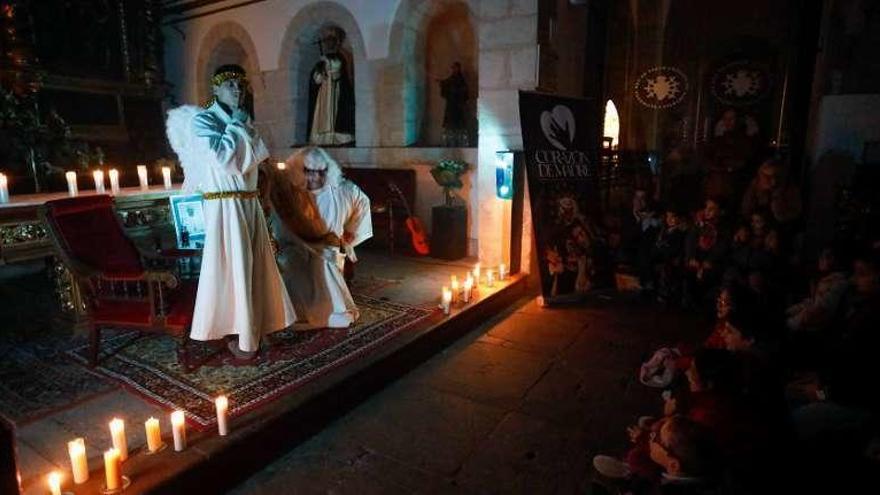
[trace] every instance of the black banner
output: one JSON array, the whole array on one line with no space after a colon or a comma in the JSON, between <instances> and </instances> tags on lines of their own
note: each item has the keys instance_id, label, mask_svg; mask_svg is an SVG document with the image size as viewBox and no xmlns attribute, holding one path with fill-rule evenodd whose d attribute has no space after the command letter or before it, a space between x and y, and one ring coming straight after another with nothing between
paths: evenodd
<instances>
[{"instance_id":1,"label":"black banner","mask_svg":"<svg viewBox=\"0 0 880 495\"><path fill-rule=\"evenodd\" d=\"M540 93L521 91L519 97L519 107L536 249L544 300L549 303L577 300L592 289L606 285L610 272L605 237L602 231L598 197L594 182L597 159L596 128L598 117L589 115L590 107L588 100L562 97Z\"/></svg>"}]
</instances>

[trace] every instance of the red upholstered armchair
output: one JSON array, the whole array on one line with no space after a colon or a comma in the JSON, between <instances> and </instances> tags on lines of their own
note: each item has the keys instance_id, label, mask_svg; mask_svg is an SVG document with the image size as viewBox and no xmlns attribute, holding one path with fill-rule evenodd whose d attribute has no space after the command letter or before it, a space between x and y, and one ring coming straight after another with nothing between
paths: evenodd
<instances>
[{"instance_id":1,"label":"red upholstered armchair","mask_svg":"<svg viewBox=\"0 0 880 495\"><path fill-rule=\"evenodd\" d=\"M90 365L95 366L98 360L101 331L105 328L117 328L166 333L175 337L178 343L178 360L187 370L191 369L187 348L197 285L192 281L181 281L173 271L146 268L145 259L125 232L116 214L113 199L106 195L96 195L49 201L40 211L60 256L72 274L73 290L78 291L79 300L85 313L90 333Z\"/></svg>"}]
</instances>

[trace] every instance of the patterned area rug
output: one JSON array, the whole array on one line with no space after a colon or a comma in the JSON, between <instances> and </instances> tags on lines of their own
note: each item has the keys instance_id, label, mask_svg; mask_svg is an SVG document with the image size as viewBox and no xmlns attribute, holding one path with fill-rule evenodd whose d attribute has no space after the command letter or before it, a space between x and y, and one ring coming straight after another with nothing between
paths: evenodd
<instances>
[{"instance_id":1,"label":"patterned area rug","mask_svg":"<svg viewBox=\"0 0 880 495\"><path fill-rule=\"evenodd\" d=\"M229 397L230 405L229 414L233 417L254 409L287 393L334 368L370 351L437 312L358 295L354 295L362 317L356 326L349 329L326 329L314 331L285 331L271 334L255 363L242 364L235 361L228 351L221 351L196 370L187 374L177 362L175 342L169 337L126 332L104 335L101 346L102 356L96 371L122 384L153 401L172 409L183 409L191 423L198 428L206 428L216 423L213 398L222 393ZM70 350L68 354L85 365L89 346L83 345ZM196 352L211 352L212 346L195 343Z\"/></svg>"}]
</instances>

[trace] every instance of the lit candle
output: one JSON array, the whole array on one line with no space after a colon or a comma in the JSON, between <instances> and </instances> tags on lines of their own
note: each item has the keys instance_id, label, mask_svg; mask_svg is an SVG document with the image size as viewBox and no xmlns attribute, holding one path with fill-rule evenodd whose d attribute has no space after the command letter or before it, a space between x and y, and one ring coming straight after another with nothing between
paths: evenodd
<instances>
[{"instance_id":1,"label":"lit candle","mask_svg":"<svg viewBox=\"0 0 880 495\"><path fill-rule=\"evenodd\" d=\"M86 482L89 478L89 471L86 454L84 439L82 438L78 438L68 443L68 447L74 481L77 485Z\"/></svg>"},{"instance_id":2,"label":"lit candle","mask_svg":"<svg viewBox=\"0 0 880 495\"><path fill-rule=\"evenodd\" d=\"M183 451L186 447L186 433L184 412L180 410L171 413L171 418L173 437L175 451Z\"/></svg>"},{"instance_id":3,"label":"lit candle","mask_svg":"<svg viewBox=\"0 0 880 495\"><path fill-rule=\"evenodd\" d=\"M155 417L150 417L145 423L147 446L150 453L154 453L161 448L162 444L159 421Z\"/></svg>"},{"instance_id":4,"label":"lit candle","mask_svg":"<svg viewBox=\"0 0 880 495\"><path fill-rule=\"evenodd\" d=\"M72 171L68 171L65 175L67 181L68 187L69 196L73 197L78 195L77 178L76 173Z\"/></svg>"},{"instance_id":5,"label":"lit candle","mask_svg":"<svg viewBox=\"0 0 880 495\"><path fill-rule=\"evenodd\" d=\"M117 169L112 169L108 172L111 188L111 193L114 195L118 195L120 191L119 180L119 173Z\"/></svg>"},{"instance_id":6,"label":"lit candle","mask_svg":"<svg viewBox=\"0 0 880 495\"><path fill-rule=\"evenodd\" d=\"M457 302L459 295L459 283L457 277L453 274L451 277L451 282L450 287L452 296L451 297L451 302L453 303Z\"/></svg>"},{"instance_id":7,"label":"lit candle","mask_svg":"<svg viewBox=\"0 0 880 495\"><path fill-rule=\"evenodd\" d=\"M444 286L442 289L441 304L442 309L444 314L447 315L450 313L451 303L452 296L450 288Z\"/></svg>"},{"instance_id":8,"label":"lit candle","mask_svg":"<svg viewBox=\"0 0 880 495\"><path fill-rule=\"evenodd\" d=\"M172 187L171 176L171 171L170 167L162 167L162 171L165 189L171 189Z\"/></svg>"},{"instance_id":9,"label":"lit candle","mask_svg":"<svg viewBox=\"0 0 880 495\"><path fill-rule=\"evenodd\" d=\"M98 194L105 194L104 174L102 170L95 170L93 173L94 181L95 185L95 189Z\"/></svg>"},{"instance_id":10,"label":"lit candle","mask_svg":"<svg viewBox=\"0 0 880 495\"><path fill-rule=\"evenodd\" d=\"M221 395L215 399L216 412L218 425L218 431L220 436L226 436L228 432L227 423L228 397Z\"/></svg>"},{"instance_id":11,"label":"lit candle","mask_svg":"<svg viewBox=\"0 0 880 495\"><path fill-rule=\"evenodd\" d=\"M8 184L8 180L5 174L0 173L0 204L7 203L9 202Z\"/></svg>"},{"instance_id":12,"label":"lit candle","mask_svg":"<svg viewBox=\"0 0 880 495\"><path fill-rule=\"evenodd\" d=\"M286 170L286 163L284 162L277 162L277 164L276 165L278 170Z\"/></svg>"},{"instance_id":13,"label":"lit candle","mask_svg":"<svg viewBox=\"0 0 880 495\"><path fill-rule=\"evenodd\" d=\"M507 268L505 264L504 263L500 263L498 270L498 278L499 280L503 280L507 278Z\"/></svg>"},{"instance_id":14,"label":"lit candle","mask_svg":"<svg viewBox=\"0 0 880 495\"><path fill-rule=\"evenodd\" d=\"M494 271L490 269L486 271L486 286L489 287L494 287L495 278L494 275Z\"/></svg>"},{"instance_id":15,"label":"lit candle","mask_svg":"<svg viewBox=\"0 0 880 495\"><path fill-rule=\"evenodd\" d=\"M61 495L61 483L62 477L60 471L52 471L48 476L47 480L51 495Z\"/></svg>"},{"instance_id":16,"label":"lit candle","mask_svg":"<svg viewBox=\"0 0 880 495\"><path fill-rule=\"evenodd\" d=\"M480 280L481 270L481 266L479 262L475 265L475 266L473 270L474 279L476 284L479 284Z\"/></svg>"},{"instance_id":17,"label":"lit candle","mask_svg":"<svg viewBox=\"0 0 880 495\"><path fill-rule=\"evenodd\" d=\"M127 437L126 439L124 421L118 418L113 418L109 424L113 447L118 450L121 461L125 461L128 456Z\"/></svg>"},{"instance_id":18,"label":"lit candle","mask_svg":"<svg viewBox=\"0 0 880 495\"><path fill-rule=\"evenodd\" d=\"M137 165L137 173L138 173L140 189L145 191L149 189L149 184L147 168L145 165Z\"/></svg>"},{"instance_id":19,"label":"lit candle","mask_svg":"<svg viewBox=\"0 0 880 495\"><path fill-rule=\"evenodd\" d=\"M468 303L470 299L474 282L474 280L469 273L464 282L462 298L464 303Z\"/></svg>"},{"instance_id":20,"label":"lit candle","mask_svg":"<svg viewBox=\"0 0 880 495\"><path fill-rule=\"evenodd\" d=\"M104 452L104 457L106 484L107 491L116 490L122 487L122 478L120 452L115 448L111 448Z\"/></svg>"}]
</instances>

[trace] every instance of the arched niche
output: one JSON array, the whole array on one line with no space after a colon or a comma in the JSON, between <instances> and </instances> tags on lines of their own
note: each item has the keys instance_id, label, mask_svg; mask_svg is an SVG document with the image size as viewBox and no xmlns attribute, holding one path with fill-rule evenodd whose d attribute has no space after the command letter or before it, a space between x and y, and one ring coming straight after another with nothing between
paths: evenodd
<instances>
[{"instance_id":1,"label":"arched niche","mask_svg":"<svg viewBox=\"0 0 880 495\"><path fill-rule=\"evenodd\" d=\"M470 23L468 7L462 3L450 3L434 14L428 21L425 36L424 56L425 72L425 97L420 141L427 146L437 146L452 145L448 139L444 139L444 116L448 101L441 95L441 85L438 79L445 79L451 75L451 65L458 63L467 86L468 98L464 105L465 125L464 138L466 142L456 145L476 147L476 95L478 87L478 66L477 62L478 42Z\"/></svg>"},{"instance_id":2,"label":"arched niche","mask_svg":"<svg viewBox=\"0 0 880 495\"><path fill-rule=\"evenodd\" d=\"M308 142L307 130L309 117L309 82L312 71L322 54L318 42L323 29L336 28L345 34L340 51L348 68L348 74L354 90L355 114L355 143L366 144L370 139L364 139L365 132L371 127L369 105L363 105L369 101L369 87L365 64L365 51L362 37L356 22L350 12L343 6L333 2L317 2L301 9L287 27L280 52L279 68L282 73L280 95L276 100L287 107L287 117L279 123L290 144L301 145Z\"/></svg>"},{"instance_id":3,"label":"arched niche","mask_svg":"<svg viewBox=\"0 0 880 495\"><path fill-rule=\"evenodd\" d=\"M197 65L196 93L200 104L208 102L212 97L212 89L210 81L214 71L218 67L225 64L238 64L246 70L251 85L245 103L253 114L254 100L262 97L262 80L254 44L246 30L238 24L233 22L223 22L212 27L202 39L199 50ZM260 116L256 115L258 121Z\"/></svg>"},{"instance_id":4,"label":"arched niche","mask_svg":"<svg viewBox=\"0 0 880 495\"><path fill-rule=\"evenodd\" d=\"M384 72L390 75L382 86L386 90L376 97L384 119L393 124L391 138L399 134L403 139L402 143L387 143L400 145L427 144L426 126L435 125L426 121L433 118L442 127L442 109L437 117L427 111L428 107L439 95L439 87L434 78L447 76L449 69L448 62L439 74L430 74L427 70L429 27L436 20L432 46L442 47L444 35L439 31L446 20L455 19L455 31L461 33L465 31L464 25L468 26L468 35L473 41L466 55L473 61L471 68L465 68L470 94L471 115L475 116L476 103L478 96L478 40L476 22L479 6L476 0L402 0L395 14L390 36L390 56ZM477 145L474 139L470 146Z\"/></svg>"}]
</instances>

